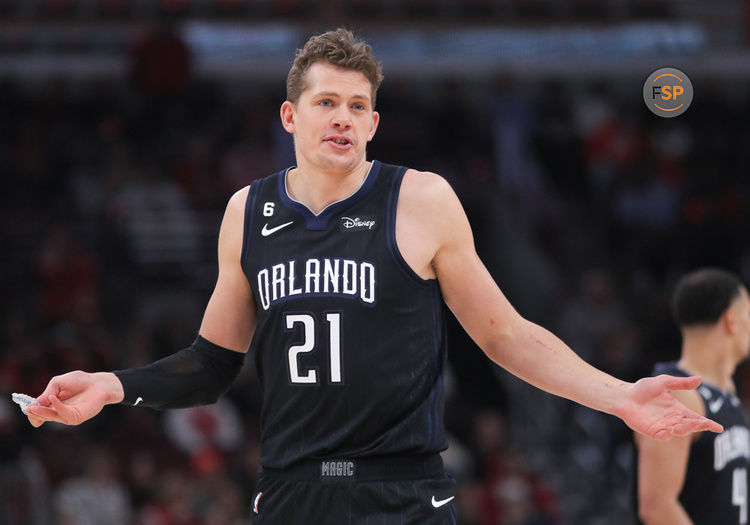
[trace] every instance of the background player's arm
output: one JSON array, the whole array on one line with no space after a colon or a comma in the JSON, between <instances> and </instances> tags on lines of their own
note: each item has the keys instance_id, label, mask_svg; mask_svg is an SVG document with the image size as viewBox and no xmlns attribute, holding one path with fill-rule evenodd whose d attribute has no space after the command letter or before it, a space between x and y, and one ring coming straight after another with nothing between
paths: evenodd
<instances>
[{"instance_id":1,"label":"background player's arm","mask_svg":"<svg viewBox=\"0 0 750 525\"><path fill-rule=\"evenodd\" d=\"M678 500L684 483L693 436L679 436L668 442L656 441L640 435L636 435L636 443L638 447L638 514L644 525L692 525L692 521ZM676 392L673 395L684 404L698 413L704 413L703 403L698 393L694 391Z\"/></svg>"},{"instance_id":2,"label":"background player's arm","mask_svg":"<svg viewBox=\"0 0 750 525\"><path fill-rule=\"evenodd\" d=\"M410 170L405 176L399 199L397 235L399 246L409 247L405 258L419 275L426 276L432 274L438 278L445 301L469 335L494 362L533 385L582 404L620 417L634 430L659 439L706 429L721 431L720 425L694 413L675 401L668 391L674 389L696 388L700 378L676 378L668 376L643 379L633 384L621 381L589 365L552 333L520 316L501 292L475 251L471 229L458 199L446 181L437 175Z\"/></svg>"},{"instance_id":3,"label":"background player's arm","mask_svg":"<svg viewBox=\"0 0 750 525\"><path fill-rule=\"evenodd\" d=\"M240 260L244 225L244 210L248 189L244 188L231 198L226 209L219 236L219 274L216 285L205 312L199 334L212 343L227 349L243 353L247 351L254 331L256 319L253 300L249 284L243 273ZM86 373L80 370L53 377L43 393L36 398L39 404L27 407L27 415L32 425L37 427L47 421L55 421L67 424L79 424L98 414L105 405L123 402L124 391L120 380L111 372Z\"/></svg>"}]
</instances>

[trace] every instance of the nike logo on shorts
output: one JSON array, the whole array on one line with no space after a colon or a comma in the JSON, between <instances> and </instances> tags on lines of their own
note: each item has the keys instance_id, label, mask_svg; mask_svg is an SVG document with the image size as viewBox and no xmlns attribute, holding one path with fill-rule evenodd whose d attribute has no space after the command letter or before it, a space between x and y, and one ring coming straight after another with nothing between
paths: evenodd
<instances>
[{"instance_id":1,"label":"nike logo on shorts","mask_svg":"<svg viewBox=\"0 0 750 525\"><path fill-rule=\"evenodd\" d=\"M143 401L143 398L139 396L136 400L134 404L134 406L137 406L139 403Z\"/></svg>"},{"instance_id":2,"label":"nike logo on shorts","mask_svg":"<svg viewBox=\"0 0 750 525\"><path fill-rule=\"evenodd\" d=\"M433 507L437 508L442 506L449 502L455 498L455 496L452 496L448 498L441 500L436 500L434 496L433 495L431 502Z\"/></svg>"},{"instance_id":3,"label":"nike logo on shorts","mask_svg":"<svg viewBox=\"0 0 750 525\"><path fill-rule=\"evenodd\" d=\"M295 221L291 221L271 228L268 227L268 223L264 224L261 234L264 238L292 224Z\"/></svg>"}]
</instances>

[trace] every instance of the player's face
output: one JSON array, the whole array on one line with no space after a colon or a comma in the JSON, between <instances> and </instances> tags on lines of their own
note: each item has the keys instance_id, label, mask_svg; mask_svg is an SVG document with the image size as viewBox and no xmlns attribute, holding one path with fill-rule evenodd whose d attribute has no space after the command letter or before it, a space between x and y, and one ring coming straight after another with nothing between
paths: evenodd
<instances>
[{"instance_id":1,"label":"player's face","mask_svg":"<svg viewBox=\"0 0 750 525\"><path fill-rule=\"evenodd\" d=\"M347 173L354 171L365 162L366 145L374 136L379 119L378 113L373 110L371 96L371 85L363 73L339 68L324 62L316 62L306 72L307 87L302 93L295 105L288 101L281 106L282 122L286 130L294 135L297 160L301 167L303 163L324 171Z\"/></svg>"},{"instance_id":2,"label":"player's face","mask_svg":"<svg viewBox=\"0 0 750 525\"><path fill-rule=\"evenodd\" d=\"M732 306L735 312L735 321L737 330L736 335L738 342L738 349L742 358L747 357L750 353L750 297L746 289L742 287L740 296L733 301Z\"/></svg>"}]
</instances>

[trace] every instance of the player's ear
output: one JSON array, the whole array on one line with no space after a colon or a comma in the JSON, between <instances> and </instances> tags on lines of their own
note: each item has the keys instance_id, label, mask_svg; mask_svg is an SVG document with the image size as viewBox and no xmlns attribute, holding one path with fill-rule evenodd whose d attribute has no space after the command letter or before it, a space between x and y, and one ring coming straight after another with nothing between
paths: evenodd
<instances>
[{"instance_id":1,"label":"player's ear","mask_svg":"<svg viewBox=\"0 0 750 525\"><path fill-rule=\"evenodd\" d=\"M292 134L296 131L295 126L295 108L293 103L287 100L281 105L280 112L281 121L284 128L287 132Z\"/></svg>"},{"instance_id":2,"label":"player's ear","mask_svg":"<svg viewBox=\"0 0 750 525\"><path fill-rule=\"evenodd\" d=\"M376 111L374 111L373 114L372 124L370 129L368 133L367 142L371 141L375 134L378 126L379 120L379 113Z\"/></svg>"},{"instance_id":3,"label":"player's ear","mask_svg":"<svg viewBox=\"0 0 750 525\"><path fill-rule=\"evenodd\" d=\"M737 314L733 305L730 305L721 317L721 321L723 325L729 334L735 334L737 329Z\"/></svg>"}]
</instances>

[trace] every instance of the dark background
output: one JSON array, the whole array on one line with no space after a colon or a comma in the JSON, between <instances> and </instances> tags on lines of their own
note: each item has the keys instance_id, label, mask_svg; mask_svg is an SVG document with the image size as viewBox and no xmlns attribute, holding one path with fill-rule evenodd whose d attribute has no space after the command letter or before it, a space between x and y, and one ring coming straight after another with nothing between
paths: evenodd
<instances>
[{"instance_id":1,"label":"dark background","mask_svg":"<svg viewBox=\"0 0 750 525\"><path fill-rule=\"evenodd\" d=\"M668 312L669 295L678 276L700 265L720 266L750 278L749 216L750 194L750 55L747 48L747 1L589 0L353 0L348 2L204 0L124 1L49 0L0 2L0 342L0 525L36 524L234 525L247 522L258 464L258 385L250 365L216 406L162 413L140 408L108 407L99 417L74 429L51 424L33 430L10 400L10 392L40 393L52 375L74 369L107 370L144 364L188 345L195 336L216 275L216 238L223 209L232 193L256 179L293 164L291 143L277 117L293 53L312 33L346 25L371 42L387 76L377 98L382 122L367 157L440 173L453 184L472 223L478 251L506 295L524 316L553 330L588 361L627 381L649 373L654 362L678 357L680 338ZM617 420L532 389L493 365L451 319L446 419L451 443L444 460L461 484L457 500L461 525L629 524L630 432ZM672 120L650 114L642 99L643 81L660 67L678 67L691 78L696 96L687 113ZM747 397L747 370L741 366L737 379L742 397Z\"/></svg>"}]
</instances>

